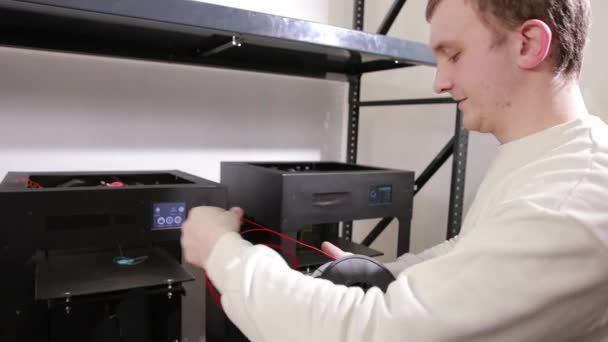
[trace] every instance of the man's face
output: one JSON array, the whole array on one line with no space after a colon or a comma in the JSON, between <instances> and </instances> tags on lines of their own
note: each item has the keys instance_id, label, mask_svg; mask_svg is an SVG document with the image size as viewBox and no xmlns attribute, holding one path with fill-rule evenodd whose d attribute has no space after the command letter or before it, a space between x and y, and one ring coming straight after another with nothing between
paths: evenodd
<instances>
[{"instance_id":1,"label":"man's face","mask_svg":"<svg viewBox=\"0 0 608 342\"><path fill-rule=\"evenodd\" d=\"M431 20L431 46L437 61L437 67L434 88L437 93L449 92L455 100L460 101L459 108L464 112L464 125L466 129L484 132L494 132L508 117L508 110L511 105L511 97L517 84L517 66L512 45L507 41L497 45L497 35L481 21L469 1L461 0L443 0L437 7Z\"/></svg>"}]
</instances>

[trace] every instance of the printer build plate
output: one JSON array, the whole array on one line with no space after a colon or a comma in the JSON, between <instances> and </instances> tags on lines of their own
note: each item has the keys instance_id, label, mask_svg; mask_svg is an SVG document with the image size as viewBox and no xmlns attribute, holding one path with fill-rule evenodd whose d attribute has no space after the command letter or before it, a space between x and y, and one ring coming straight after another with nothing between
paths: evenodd
<instances>
[{"instance_id":1,"label":"printer build plate","mask_svg":"<svg viewBox=\"0 0 608 342\"><path fill-rule=\"evenodd\" d=\"M176 286L183 282L195 280L176 259L159 249L155 248L124 251L130 257L147 256L146 260L138 264L130 265L120 265L114 262L115 258L120 256L119 250L99 252L85 252L57 255L52 255L37 263L36 273L35 296L37 300L47 300L120 291L146 287L161 286L166 286L170 283Z\"/></svg>"}]
</instances>

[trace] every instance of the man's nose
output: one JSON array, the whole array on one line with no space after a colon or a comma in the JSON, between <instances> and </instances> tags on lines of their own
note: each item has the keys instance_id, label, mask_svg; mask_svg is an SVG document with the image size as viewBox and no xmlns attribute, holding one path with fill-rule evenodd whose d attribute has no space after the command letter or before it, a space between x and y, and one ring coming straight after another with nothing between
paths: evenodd
<instances>
[{"instance_id":1,"label":"man's nose","mask_svg":"<svg viewBox=\"0 0 608 342\"><path fill-rule=\"evenodd\" d=\"M438 94L445 93L443 92L448 92L452 89L453 85L451 78L446 71L438 66L436 70L434 83L433 87L435 92Z\"/></svg>"}]
</instances>

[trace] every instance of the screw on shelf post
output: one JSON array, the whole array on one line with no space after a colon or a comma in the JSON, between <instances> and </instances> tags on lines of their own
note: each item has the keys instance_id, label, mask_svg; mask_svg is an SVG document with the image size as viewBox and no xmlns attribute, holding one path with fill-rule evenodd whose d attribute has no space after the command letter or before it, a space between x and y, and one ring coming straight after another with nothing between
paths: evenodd
<instances>
[{"instance_id":1,"label":"screw on shelf post","mask_svg":"<svg viewBox=\"0 0 608 342\"><path fill-rule=\"evenodd\" d=\"M71 293L69 292L65 292L64 295L66 296L65 301L65 305L64 309L67 316L68 315L71 313L71 308L70 304L71 300Z\"/></svg>"},{"instance_id":2,"label":"screw on shelf post","mask_svg":"<svg viewBox=\"0 0 608 342\"><path fill-rule=\"evenodd\" d=\"M168 291L167 296L168 300L171 300L173 296L172 289L172 287L173 279L167 279L168 287Z\"/></svg>"}]
</instances>

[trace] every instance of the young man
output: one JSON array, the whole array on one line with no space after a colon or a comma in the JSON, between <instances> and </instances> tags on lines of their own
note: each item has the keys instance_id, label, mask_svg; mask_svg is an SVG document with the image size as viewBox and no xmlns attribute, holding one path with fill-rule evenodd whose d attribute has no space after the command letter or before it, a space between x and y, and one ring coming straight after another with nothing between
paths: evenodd
<instances>
[{"instance_id":1,"label":"young man","mask_svg":"<svg viewBox=\"0 0 608 342\"><path fill-rule=\"evenodd\" d=\"M278 254L265 246L253 246L238 235L240 209L194 208L183 228L182 243L186 260L204 268L221 293L224 309L233 322L253 341L558 341L596 341L608 337L608 128L598 118L588 115L579 89L578 80L589 17L589 0L430 0L427 12L431 27L431 45L438 61L435 85L436 92L449 92L459 103L468 129L491 133L501 142L497 157L491 166L468 213L459 237L416 256L408 255L389 265L397 277L384 294L376 288L365 292L308 277L290 269Z\"/></svg>"}]
</instances>

